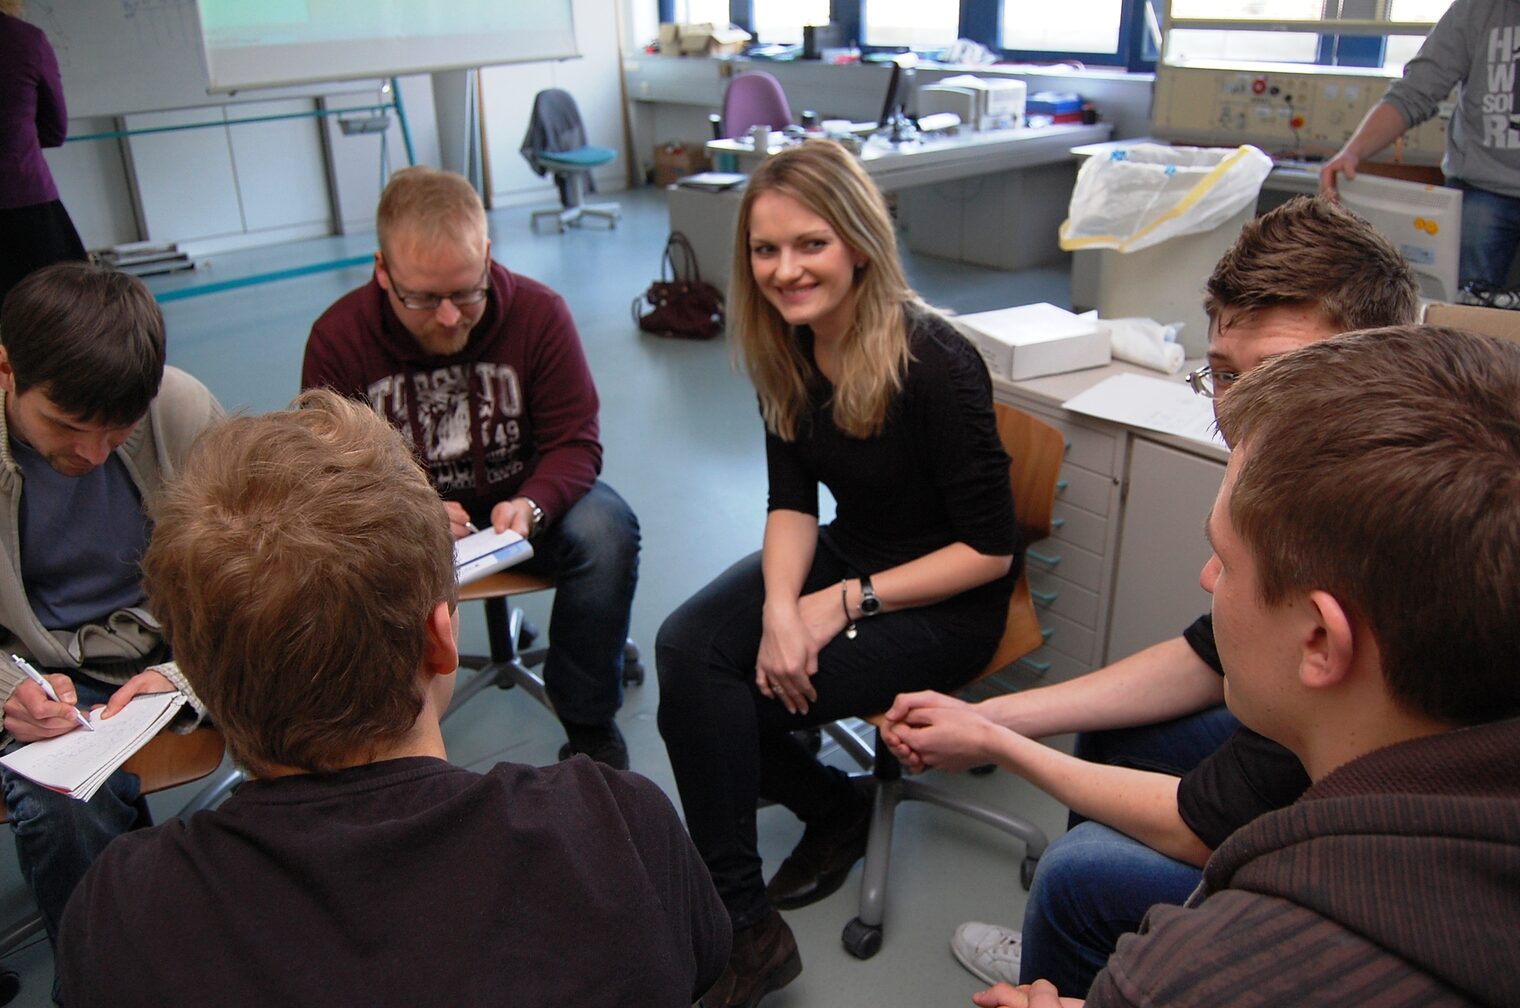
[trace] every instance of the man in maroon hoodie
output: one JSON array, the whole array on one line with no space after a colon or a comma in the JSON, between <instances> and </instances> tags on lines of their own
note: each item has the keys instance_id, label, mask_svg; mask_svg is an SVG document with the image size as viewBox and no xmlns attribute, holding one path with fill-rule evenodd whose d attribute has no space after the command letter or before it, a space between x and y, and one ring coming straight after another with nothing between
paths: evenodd
<instances>
[{"instance_id":1,"label":"man in maroon hoodie","mask_svg":"<svg viewBox=\"0 0 1520 1008\"><path fill-rule=\"evenodd\" d=\"M560 758L580 751L622 770L629 766L626 746L613 717L621 703L623 655L637 573L639 535L636 517L614 489L597 479L602 464L597 395L572 318L563 299L549 288L492 262L484 208L471 184L457 174L419 166L396 172L382 194L377 214L378 248L372 281L342 297L315 322L306 348L301 387L325 387L367 400L411 441L447 507L456 538L476 527L511 528L533 541L534 555L522 568L552 575L558 584L550 624L551 646L545 667L546 688L569 737Z\"/></svg>"}]
</instances>

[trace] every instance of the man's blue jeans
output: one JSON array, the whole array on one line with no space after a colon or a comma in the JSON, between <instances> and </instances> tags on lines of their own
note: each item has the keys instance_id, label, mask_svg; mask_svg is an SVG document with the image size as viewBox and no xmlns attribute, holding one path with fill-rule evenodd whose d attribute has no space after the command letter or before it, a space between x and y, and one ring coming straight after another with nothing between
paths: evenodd
<instances>
[{"instance_id":1,"label":"man's blue jeans","mask_svg":"<svg viewBox=\"0 0 1520 1008\"><path fill-rule=\"evenodd\" d=\"M1459 180L1450 180L1449 184L1463 190L1459 276L1459 284L1476 281L1493 289L1504 289L1520 242L1520 198L1510 197L1473 187Z\"/></svg>"},{"instance_id":2,"label":"man's blue jeans","mask_svg":"<svg viewBox=\"0 0 1520 1008\"><path fill-rule=\"evenodd\" d=\"M1083 998L1123 934L1135 931L1147 910L1156 903L1182 904L1201 880L1201 869L1172 859L1098 822L1084 822L1054 842L1040 859L1025 911L1020 983L1030 983L1042 978L1051 981L1062 995Z\"/></svg>"},{"instance_id":3,"label":"man's blue jeans","mask_svg":"<svg viewBox=\"0 0 1520 1008\"><path fill-rule=\"evenodd\" d=\"M628 635L637 573L640 537L637 519L624 500L608 485L598 480L576 504L533 541L534 557L520 565L522 570L552 576L557 584L549 626L550 647L544 668L546 690L561 721L579 725L600 725L612 720L622 701L623 648Z\"/></svg>"},{"instance_id":4,"label":"man's blue jeans","mask_svg":"<svg viewBox=\"0 0 1520 1008\"><path fill-rule=\"evenodd\" d=\"M1103 968L1120 935L1136 930L1148 909L1156 903L1182 904L1199 882L1201 870L1172 859L1108 827L1073 815L1069 832L1052 843L1038 863L1025 914L1020 979L1025 984L1041 978L1050 980L1064 996L1084 997L1098 971ZM1155 725L1078 734L1074 754L1088 761L1181 775L1194 767L1226 741L1240 724L1222 705L1196 714Z\"/></svg>"},{"instance_id":5,"label":"man's blue jeans","mask_svg":"<svg viewBox=\"0 0 1520 1008\"><path fill-rule=\"evenodd\" d=\"M137 775L117 770L87 803L43 787L6 771L0 771L0 785L15 838L21 874L32 890L51 941L55 940L63 912L72 891L95 859L112 839L134 828L149 825L147 809L141 798ZM105 702L117 687L78 673L73 678L81 707Z\"/></svg>"}]
</instances>

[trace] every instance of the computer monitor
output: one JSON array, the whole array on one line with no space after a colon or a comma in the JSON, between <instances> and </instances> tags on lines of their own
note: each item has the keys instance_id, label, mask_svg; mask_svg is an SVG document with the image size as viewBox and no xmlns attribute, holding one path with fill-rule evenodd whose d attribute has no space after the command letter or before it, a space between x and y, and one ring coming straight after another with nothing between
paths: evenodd
<instances>
[{"instance_id":1,"label":"computer monitor","mask_svg":"<svg viewBox=\"0 0 1520 1008\"><path fill-rule=\"evenodd\" d=\"M1456 189L1371 175L1364 172L1353 179L1341 178L1337 188L1342 204L1366 219L1401 252L1417 275L1423 298L1433 301L1455 302L1458 286L1462 193Z\"/></svg>"},{"instance_id":2,"label":"computer monitor","mask_svg":"<svg viewBox=\"0 0 1520 1008\"><path fill-rule=\"evenodd\" d=\"M890 60L891 70L884 102L877 126L879 130L892 130L892 140L903 139L901 135L906 119L906 109L911 104L913 79L917 62L917 57L910 53L896 55Z\"/></svg>"}]
</instances>

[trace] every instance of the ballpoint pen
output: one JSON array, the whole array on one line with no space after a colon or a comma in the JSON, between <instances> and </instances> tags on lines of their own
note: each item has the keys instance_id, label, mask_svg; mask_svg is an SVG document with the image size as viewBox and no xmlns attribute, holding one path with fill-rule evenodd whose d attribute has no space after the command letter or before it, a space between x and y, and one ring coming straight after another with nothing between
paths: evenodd
<instances>
[{"instance_id":1,"label":"ballpoint pen","mask_svg":"<svg viewBox=\"0 0 1520 1008\"><path fill-rule=\"evenodd\" d=\"M55 702L61 702L52 686L30 663L13 653L10 660L18 667L34 682L42 688L48 698ZM92 732L96 729L78 708L73 708L73 712L81 727Z\"/></svg>"}]
</instances>

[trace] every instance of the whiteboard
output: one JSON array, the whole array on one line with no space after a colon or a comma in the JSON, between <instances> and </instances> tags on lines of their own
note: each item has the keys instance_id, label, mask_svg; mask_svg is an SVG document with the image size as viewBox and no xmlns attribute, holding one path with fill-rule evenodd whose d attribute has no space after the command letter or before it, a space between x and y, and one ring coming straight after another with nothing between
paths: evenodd
<instances>
[{"instance_id":1,"label":"whiteboard","mask_svg":"<svg viewBox=\"0 0 1520 1008\"><path fill-rule=\"evenodd\" d=\"M70 118L82 118L228 104L230 95L209 92L195 0L27 0L24 18L44 30L57 54ZM275 99L329 93L336 89L307 86L265 90L238 98Z\"/></svg>"},{"instance_id":2,"label":"whiteboard","mask_svg":"<svg viewBox=\"0 0 1520 1008\"><path fill-rule=\"evenodd\" d=\"M336 89L313 86L316 82L363 79L507 62L564 58L577 55L569 0L266 0L203 0L212 14L212 26L228 65L218 66L220 90L230 89L239 98L273 99L327 93ZM70 118L79 118L226 104L230 95L211 91L200 16L196 0L27 0L25 18L45 31L58 56ZM262 22L249 11L284 13L288 20ZM400 31L417 33L388 40L371 37L377 30ZM262 83L299 85L239 93ZM410 13L378 18L381 8ZM300 9L309 15L304 22L287 16ZM466 46L457 34L462 28L470 34ZM235 13L244 12L241 28ZM336 16L348 10L347 22ZM352 12L369 11L367 19Z\"/></svg>"},{"instance_id":3,"label":"whiteboard","mask_svg":"<svg viewBox=\"0 0 1520 1008\"><path fill-rule=\"evenodd\" d=\"M428 3L407 0L197 0L211 86L216 90L458 69L509 63L562 59L578 56L571 0L445 0Z\"/></svg>"}]
</instances>

